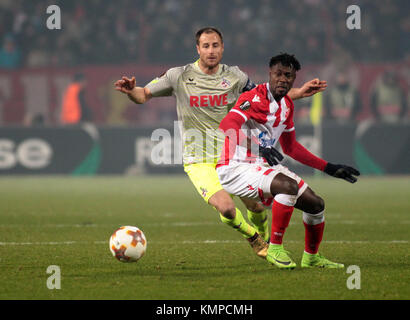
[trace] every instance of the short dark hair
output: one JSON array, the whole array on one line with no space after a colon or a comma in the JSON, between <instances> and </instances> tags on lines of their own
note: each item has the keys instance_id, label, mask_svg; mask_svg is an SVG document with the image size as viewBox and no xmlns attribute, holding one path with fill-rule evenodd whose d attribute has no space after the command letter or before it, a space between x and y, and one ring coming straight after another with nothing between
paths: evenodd
<instances>
[{"instance_id":1,"label":"short dark hair","mask_svg":"<svg viewBox=\"0 0 410 320\"><path fill-rule=\"evenodd\" d=\"M279 55L273 56L270 60L269 66L270 68L275 65L280 63L284 66L290 67L294 69L297 71L301 69L301 66L299 62L295 57L296 56L285 53L280 53Z\"/></svg>"},{"instance_id":2,"label":"short dark hair","mask_svg":"<svg viewBox=\"0 0 410 320\"><path fill-rule=\"evenodd\" d=\"M222 43L223 43L223 36L220 30L219 30L215 27L210 26L202 28L196 32L196 44L199 45L199 40L200 36L204 33L208 34L211 33L216 33L218 34L220 38Z\"/></svg>"}]
</instances>

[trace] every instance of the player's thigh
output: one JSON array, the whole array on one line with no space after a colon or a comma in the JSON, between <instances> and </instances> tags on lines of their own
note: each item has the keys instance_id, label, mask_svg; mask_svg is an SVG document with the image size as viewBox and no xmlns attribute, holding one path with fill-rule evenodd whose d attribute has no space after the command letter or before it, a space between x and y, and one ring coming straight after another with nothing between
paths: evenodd
<instances>
[{"instance_id":1,"label":"player's thigh","mask_svg":"<svg viewBox=\"0 0 410 320\"><path fill-rule=\"evenodd\" d=\"M194 164L184 165L184 170L187 174L193 184L198 192L204 200L208 203L210 198L219 191L223 190L216 171L214 164L202 163Z\"/></svg>"},{"instance_id":2,"label":"player's thigh","mask_svg":"<svg viewBox=\"0 0 410 320\"><path fill-rule=\"evenodd\" d=\"M237 196L243 199L248 199L245 204L249 210L254 212L255 206L251 209L252 205L252 200L255 201L260 202L258 211L263 211L263 208L270 207L273 202L273 198L271 194L270 187L272 181L277 174L281 172L281 168L270 167L266 164L244 163L233 163L226 166L221 166L217 168L218 175L222 186L229 193Z\"/></svg>"},{"instance_id":3,"label":"player's thigh","mask_svg":"<svg viewBox=\"0 0 410 320\"><path fill-rule=\"evenodd\" d=\"M239 164L232 164L225 166L218 167L217 171L221 185L229 194L235 195L241 198L246 198L257 199L259 196L259 192L260 180L261 178L256 165L248 163L241 163Z\"/></svg>"},{"instance_id":4,"label":"player's thigh","mask_svg":"<svg viewBox=\"0 0 410 320\"><path fill-rule=\"evenodd\" d=\"M308 187L307 183L303 179L293 172L286 167L281 165L277 165L272 167L270 172L266 176L263 186L263 191L265 195L268 195L273 197L278 194L289 194L294 195L298 198L303 194Z\"/></svg>"}]
</instances>

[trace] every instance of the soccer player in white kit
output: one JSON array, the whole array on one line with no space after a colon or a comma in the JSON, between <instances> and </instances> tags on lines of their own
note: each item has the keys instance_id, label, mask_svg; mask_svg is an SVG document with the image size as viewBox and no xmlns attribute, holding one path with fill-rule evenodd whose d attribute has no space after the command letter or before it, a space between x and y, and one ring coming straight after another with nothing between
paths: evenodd
<instances>
[{"instance_id":1,"label":"soccer player in white kit","mask_svg":"<svg viewBox=\"0 0 410 320\"><path fill-rule=\"evenodd\" d=\"M228 193L236 195L243 199L257 199L268 207L272 207L272 221L270 242L267 256L267 260L280 268L293 269L296 265L282 245L283 237L295 207L303 211L303 220L305 228L305 249L302 259L301 267L344 268L343 264L332 262L318 253L319 246L323 236L324 226L324 200L316 195L300 177L278 163L284 158L274 147L279 140L284 153L304 164L338 178L342 178L352 183L356 182L359 172L352 167L330 163L314 155L296 141L293 118L294 108L292 100L287 94L292 86L296 77L296 73L300 68L300 64L293 55L281 54L270 59L270 82L259 85L255 88L242 94L235 105L221 122L220 127L226 137L221 157L216 167L221 184Z\"/></svg>"}]
</instances>

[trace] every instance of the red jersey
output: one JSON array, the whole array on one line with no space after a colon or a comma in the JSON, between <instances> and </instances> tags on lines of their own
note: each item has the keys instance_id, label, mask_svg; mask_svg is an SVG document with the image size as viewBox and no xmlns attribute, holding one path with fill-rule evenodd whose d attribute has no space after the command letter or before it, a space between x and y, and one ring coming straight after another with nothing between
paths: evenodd
<instances>
[{"instance_id":1,"label":"red jersey","mask_svg":"<svg viewBox=\"0 0 410 320\"><path fill-rule=\"evenodd\" d=\"M277 102L272 95L269 89L269 83L264 83L259 85L253 89L242 94L235 105L221 122L219 128L223 131L226 136L218 166L222 165L226 165L232 162L266 162L266 160L259 156L259 146L268 147L275 147L278 141L280 142L283 152L298 161L302 163L323 171L327 163L325 160L319 158L312 154L295 140L295 130L293 118L294 110L294 105L292 100L287 95Z\"/></svg>"}]
</instances>

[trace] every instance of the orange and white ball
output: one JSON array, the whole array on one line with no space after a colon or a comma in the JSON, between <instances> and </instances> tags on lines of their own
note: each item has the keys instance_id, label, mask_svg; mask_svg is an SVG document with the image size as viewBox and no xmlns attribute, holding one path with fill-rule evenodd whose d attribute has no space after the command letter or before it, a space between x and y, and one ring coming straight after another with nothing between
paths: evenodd
<instances>
[{"instance_id":1,"label":"orange and white ball","mask_svg":"<svg viewBox=\"0 0 410 320\"><path fill-rule=\"evenodd\" d=\"M122 226L114 232L110 238L109 244L111 252L115 258L122 262L135 262L139 260L146 252L147 244L146 238L143 232L138 228L134 226Z\"/></svg>"}]
</instances>

